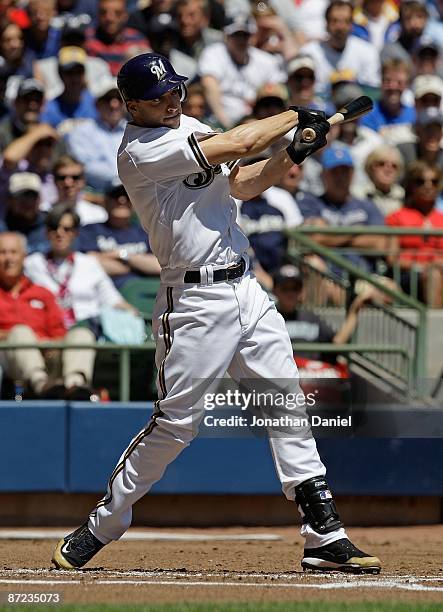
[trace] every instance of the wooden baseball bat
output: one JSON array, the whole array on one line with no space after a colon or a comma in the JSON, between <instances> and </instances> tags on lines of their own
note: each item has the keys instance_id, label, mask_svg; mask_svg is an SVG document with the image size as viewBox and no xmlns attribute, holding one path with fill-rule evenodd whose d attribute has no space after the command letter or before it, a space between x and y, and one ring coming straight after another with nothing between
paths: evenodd
<instances>
[{"instance_id":1,"label":"wooden baseball bat","mask_svg":"<svg viewBox=\"0 0 443 612\"><path fill-rule=\"evenodd\" d=\"M373 107L373 101L367 96L361 96L346 104L330 117L327 120L331 126L340 123L351 121L356 119L371 111ZM314 129L309 127L305 127L302 132L302 137L305 142L313 142L316 137L316 133Z\"/></svg>"}]
</instances>

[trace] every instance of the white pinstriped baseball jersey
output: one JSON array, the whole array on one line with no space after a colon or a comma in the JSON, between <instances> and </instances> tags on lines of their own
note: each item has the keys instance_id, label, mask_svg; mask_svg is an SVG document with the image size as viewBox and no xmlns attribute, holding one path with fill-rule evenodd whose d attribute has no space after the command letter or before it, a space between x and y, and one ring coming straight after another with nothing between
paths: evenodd
<instances>
[{"instance_id":1,"label":"white pinstriped baseball jersey","mask_svg":"<svg viewBox=\"0 0 443 612\"><path fill-rule=\"evenodd\" d=\"M146 128L128 123L118 154L118 168L119 174L143 226L148 233L152 250L157 257L163 269L183 269L196 268L203 264L224 265L236 262L248 247L248 240L236 223L237 207L230 193L229 177L231 164L210 166L199 146L197 138L213 133L212 129L195 119L182 115L179 129L173 129L164 127Z\"/></svg>"}]
</instances>

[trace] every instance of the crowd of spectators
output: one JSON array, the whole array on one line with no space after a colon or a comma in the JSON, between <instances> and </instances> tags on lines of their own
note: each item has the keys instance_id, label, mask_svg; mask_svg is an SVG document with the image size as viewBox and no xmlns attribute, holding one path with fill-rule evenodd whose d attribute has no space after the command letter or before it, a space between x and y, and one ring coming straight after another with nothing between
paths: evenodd
<instances>
[{"instance_id":1,"label":"crowd of spectators","mask_svg":"<svg viewBox=\"0 0 443 612\"><path fill-rule=\"evenodd\" d=\"M238 222L250 238L252 259L259 279L270 290L276 273L286 262L286 229L303 224L318 226L314 240L336 249L346 247L346 258L371 272L375 263L370 251L384 259L386 274L400 266L402 289L409 291L411 268L419 274L420 298L432 306L443 306L443 239L406 236L395 239L372 235L321 235L322 227L346 226L443 227L441 188L443 157L443 4L442 0L78 0L7 0L0 6L0 301L31 292L34 282L46 288L56 301L52 303L45 292L42 311L60 309L49 330L38 327L14 338L72 337L73 329L97 339L97 326L91 323L99 314L101 294L94 282L106 288L107 301L127 309L132 308L120 294L127 282L159 274L159 265L149 248L149 239L133 217L128 197L117 176L116 154L128 116L115 83L122 62L149 49L168 56L178 73L188 75L188 96L182 111L220 130L278 113L294 104L331 114L352 98L365 94L374 100L374 110L360 120L333 127L328 136L328 147L309 158L301 168L294 166L281 183L250 201L238 202ZM89 387L93 354L82 359L86 369L62 375L64 389ZM33 360L32 384L36 392L47 391L46 365ZM21 322L0 318L0 333L4 339L15 326L26 323L26 311ZM94 293L95 312L71 307L88 301ZM66 275L75 280L78 267L85 282L69 284ZM287 145L289 134L264 155Z\"/></svg>"}]
</instances>

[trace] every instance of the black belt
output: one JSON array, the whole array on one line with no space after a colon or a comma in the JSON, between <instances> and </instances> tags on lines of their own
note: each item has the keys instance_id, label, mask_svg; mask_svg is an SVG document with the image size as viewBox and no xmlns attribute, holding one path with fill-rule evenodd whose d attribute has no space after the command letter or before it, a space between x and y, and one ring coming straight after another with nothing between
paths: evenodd
<instances>
[{"instance_id":1,"label":"black belt","mask_svg":"<svg viewBox=\"0 0 443 612\"><path fill-rule=\"evenodd\" d=\"M222 269L215 270L213 273L213 282L217 282L226 281L232 280L242 276L246 269L246 263L243 257L239 263L229 267ZM187 271L184 276L184 283L206 283L206 274L203 281L201 277L200 271Z\"/></svg>"}]
</instances>

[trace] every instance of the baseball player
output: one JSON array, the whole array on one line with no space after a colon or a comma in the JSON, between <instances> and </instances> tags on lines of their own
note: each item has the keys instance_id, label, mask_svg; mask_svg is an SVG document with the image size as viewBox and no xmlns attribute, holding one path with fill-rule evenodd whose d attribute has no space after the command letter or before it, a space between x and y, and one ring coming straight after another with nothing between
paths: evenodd
<instances>
[{"instance_id":1,"label":"baseball player","mask_svg":"<svg viewBox=\"0 0 443 612\"><path fill-rule=\"evenodd\" d=\"M143 226L149 234L151 246L161 265L161 284L153 314L153 331L156 341L157 384L159 397L149 423L133 439L122 455L109 480L106 494L81 527L58 542L51 561L59 568L74 569L82 567L106 544L121 537L131 524L133 506L162 476L166 468L192 440L204 412L200 400L207 389L227 371L233 379L290 380L294 391L300 390L290 342L284 321L249 269L247 239L236 223L235 198L249 200L275 183L295 164L325 145L329 124L319 112L292 108L278 115L234 128L224 133L216 133L198 120L182 115L181 104L185 97L185 77L177 74L168 60L160 55L148 53L136 56L123 65L118 76L118 86L132 119L128 124L118 154L119 174ZM348 571L358 573L380 573L380 560L357 549L348 539L325 478L326 470L318 454L313 436L270 436L270 446L284 495L295 502L303 518L301 533L306 539L302 568ZM269 159L241 167L234 160L258 154L298 125L292 143ZM302 129L311 126L318 136L313 143L303 142Z\"/></svg>"}]
</instances>

